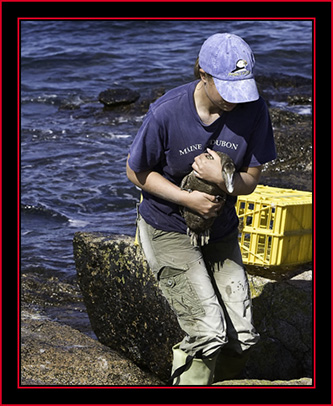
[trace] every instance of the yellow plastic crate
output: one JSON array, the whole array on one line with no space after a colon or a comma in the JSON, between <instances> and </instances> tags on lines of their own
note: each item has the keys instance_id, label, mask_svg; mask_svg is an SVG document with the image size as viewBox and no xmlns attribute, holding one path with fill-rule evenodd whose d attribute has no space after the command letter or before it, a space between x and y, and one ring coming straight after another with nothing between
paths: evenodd
<instances>
[{"instance_id":1,"label":"yellow plastic crate","mask_svg":"<svg viewBox=\"0 0 333 406\"><path fill-rule=\"evenodd\" d=\"M260 266L269 266L292 265L310 262L312 258L312 193L289 189L284 189L258 185L256 189L252 194L238 197L236 205L236 209L240 222L240 228L239 241L244 264Z\"/></svg>"}]
</instances>

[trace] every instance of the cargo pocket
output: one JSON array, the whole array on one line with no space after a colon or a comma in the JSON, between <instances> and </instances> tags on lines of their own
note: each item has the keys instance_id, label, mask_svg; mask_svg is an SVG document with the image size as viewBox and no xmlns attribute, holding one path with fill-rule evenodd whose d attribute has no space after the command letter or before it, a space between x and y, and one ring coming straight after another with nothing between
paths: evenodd
<instances>
[{"instance_id":1,"label":"cargo pocket","mask_svg":"<svg viewBox=\"0 0 333 406\"><path fill-rule=\"evenodd\" d=\"M160 287L164 295L168 301L171 307L175 312L178 317L182 318L197 317L201 317L205 315L205 311L202 305L199 297L186 274L186 267L188 270L188 266L184 266L183 269L178 269L170 267L164 267L160 273L159 280Z\"/></svg>"}]
</instances>

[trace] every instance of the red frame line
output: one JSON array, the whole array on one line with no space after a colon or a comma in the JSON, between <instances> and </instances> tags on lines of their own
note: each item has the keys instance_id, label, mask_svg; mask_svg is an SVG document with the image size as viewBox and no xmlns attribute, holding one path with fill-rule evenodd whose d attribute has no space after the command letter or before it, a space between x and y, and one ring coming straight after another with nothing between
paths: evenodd
<instances>
[{"instance_id":1,"label":"red frame line","mask_svg":"<svg viewBox=\"0 0 333 406\"><path fill-rule=\"evenodd\" d=\"M20 152L20 51L20 21L29 20L308 20L313 22L313 129L313 238L313 325L313 359L314 363L313 372L313 385L305 387L292 386L213 386L208 388L215 390L230 388L233 389L278 389L282 388L295 389L312 389L316 388L316 373L315 369L316 353L316 333L315 335L316 321L315 317L316 299L315 293L316 281L315 257L316 249L316 187L315 178L316 160L315 156L316 152L316 19L313 17L280 17L269 17L265 18L255 17L248 18L244 17L205 17L201 18L181 17L135 17L131 18L121 17L112 18L102 17L98 17L94 18L90 17L63 17L59 18L47 17L21 17L17 19L17 98L18 102L17 109L17 143L18 147L17 152L17 187L18 197L17 208L18 230L17 236L18 249L17 258L18 264L17 268L18 282L18 313L17 317L18 345L18 363L17 367L18 389L98 389L154 389L167 388L169 387L149 386L20 386L20 248ZM331 251L331 263L333 263L333 248ZM66 0L53 0L57 2L66 2ZM199 387L191 387L191 389L202 389ZM22 3L30 0L18 0ZM131 2L136 2L141 0L128 0ZM242 2L246 2L250 0L237 0ZM333 122L333 106L332 108L332 124ZM332 225L331 229L333 230L333 215L332 218ZM332 147L331 155L333 155L333 142ZM0 108L0 120L2 110ZM71 0L74 2L82 0ZM99 0L108 2L110 0ZM167 0L172 2L178 0ZM290 0L281 0L287 2ZM333 55L332 57L332 66L333 64ZM331 191L332 196L333 198L333 191ZM12 0L4 0L9 2ZM299 0L295 1L304 2Z\"/></svg>"}]
</instances>

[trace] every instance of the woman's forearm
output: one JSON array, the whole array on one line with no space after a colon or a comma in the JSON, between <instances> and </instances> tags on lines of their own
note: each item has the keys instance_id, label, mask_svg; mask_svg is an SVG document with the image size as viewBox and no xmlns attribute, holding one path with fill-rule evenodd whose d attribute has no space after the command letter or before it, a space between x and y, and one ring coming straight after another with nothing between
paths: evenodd
<instances>
[{"instance_id":1,"label":"woman's forearm","mask_svg":"<svg viewBox=\"0 0 333 406\"><path fill-rule=\"evenodd\" d=\"M261 167L255 167L251 168L247 168L247 172L239 172L234 174L234 189L231 194L232 196L245 195L251 194L255 189L259 181L261 172ZM223 191L227 192L224 182L220 182L219 186Z\"/></svg>"},{"instance_id":2,"label":"woman's forearm","mask_svg":"<svg viewBox=\"0 0 333 406\"><path fill-rule=\"evenodd\" d=\"M127 163L127 175L130 181L143 190L160 198L171 202L179 205L183 205L183 201L186 194L188 194L187 192L180 189L180 188L169 181L157 172L153 171L138 172L134 172Z\"/></svg>"},{"instance_id":3,"label":"woman's forearm","mask_svg":"<svg viewBox=\"0 0 333 406\"><path fill-rule=\"evenodd\" d=\"M220 209L222 204L213 196L202 192L194 191L191 193L182 189L165 178L159 173L154 171L134 172L127 163L127 175L130 181L143 190L155 196L181 206L187 207L199 213L200 215L208 217L215 217Z\"/></svg>"}]
</instances>

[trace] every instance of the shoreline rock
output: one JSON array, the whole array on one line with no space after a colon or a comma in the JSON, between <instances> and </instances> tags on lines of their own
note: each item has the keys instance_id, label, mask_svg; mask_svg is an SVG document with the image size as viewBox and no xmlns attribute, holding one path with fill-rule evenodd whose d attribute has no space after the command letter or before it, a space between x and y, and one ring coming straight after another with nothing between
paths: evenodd
<instances>
[{"instance_id":1,"label":"shoreline rock","mask_svg":"<svg viewBox=\"0 0 333 406\"><path fill-rule=\"evenodd\" d=\"M78 282L82 292L92 327L99 340L107 346L122 353L143 368L148 368L161 379L166 381L170 376L172 356L172 346L182 339L183 333L178 325L176 317L170 310L167 300L158 293L157 283L138 249L134 244L134 238L122 236L121 240L113 236L108 236L97 234L76 233L74 239L74 254L78 276Z\"/></svg>"},{"instance_id":2,"label":"shoreline rock","mask_svg":"<svg viewBox=\"0 0 333 406\"><path fill-rule=\"evenodd\" d=\"M29 273L22 275L22 298L21 302L22 314L22 346L21 371L22 385L30 386L57 385L153 385L164 386L166 379L161 379L129 360L119 348L115 351L99 342L92 330L79 288L75 279L66 282L55 277ZM216 383L223 386L292 385L310 385L311 379L307 378L307 384L301 378L311 375L310 352L304 353L305 343L299 342L298 348L287 348L287 342L292 347L295 339L299 340L298 334L308 337L306 345L311 346L309 335L310 324L300 320L292 321L294 328L280 307L287 308L283 301L287 300L291 311L287 316L293 318L297 317L297 307L303 302L311 301L311 271L304 265L300 270L295 269L273 275L276 281L264 279L267 271L260 278L255 274L259 270L250 270L249 276L253 299L255 322L261 334L261 341L255 349L254 358L248 365L241 380L228 382ZM285 337L275 338L278 323L287 324L290 334ZM285 380L285 373L295 373L295 366L301 383ZM277 373L283 376L284 381L275 382ZM154 311L150 308L146 319L154 317ZM94 365L90 373L86 372L86 366ZM263 351L268 351L269 357L262 357ZM106 359L109 372L102 368L105 364ZM284 284L290 284L284 295ZM171 360L171 354L166 368L168 370ZM263 374L258 374L258 364ZM127 237L120 237L123 244ZM72 363L65 362L69 356ZM149 334L145 339L150 343ZM117 333L122 339L122 331ZM168 371L162 375L168 377ZM295 296L295 289L300 291ZM127 378L120 377L119 372ZM295 354L289 355L295 349ZM124 257L122 264L126 262ZM125 287L121 278L121 284Z\"/></svg>"},{"instance_id":3,"label":"shoreline rock","mask_svg":"<svg viewBox=\"0 0 333 406\"><path fill-rule=\"evenodd\" d=\"M26 387L47 386L150 386L165 387L165 383L155 375L141 369L131 361L104 345L69 326L60 324L51 320L41 313L31 309L30 305L24 304L21 315L21 385ZM214 386L312 386L312 378L303 377L298 379L286 380L250 379L238 379L214 383Z\"/></svg>"},{"instance_id":4,"label":"shoreline rock","mask_svg":"<svg viewBox=\"0 0 333 406\"><path fill-rule=\"evenodd\" d=\"M108 89L100 93L97 99L107 107L112 108L117 107L122 105L126 105L134 103L139 99L140 95L139 93L130 89L126 88L116 88L112 89Z\"/></svg>"},{"instance_id":5,"label":"shoreline rock","mask_svg":"<svg viewBox=\"0 0 333 406\"><path fill-rule=\"evenodd\" d=\"M251 379L247 379L231 380L215 383L214 386L312 386L312 378L301 378L299 379L295 379L287 381L281 380L270 381L270 380Z\"/></svg>"},{"instance_id":6,"label":"shoreline rock","mask_svg":"<svg viewBox=\"0 0 333 406\"><path fill-rule=\"evenodd\" d=\"M112 385L116 386L139 385L159 385L163 384L158 378L149 372L145 372L132 362L106 347L99 342L70 327L50 320L41 314L26 308L21 313L21 385L31 386L48 385L64 385L68 386L77 385Z\"/></svg>"},{"instance_id":7,"label":"shoreline rock","mask_svg":"<svg viewBox=\"0 0 333 406\"><path fill-rule=\"evenodd\" d=\"M76 233L73 242L78 278L93 330L100 341L107 346L123 353L137 364L154 372L164 382L170 375L172 357L171 347L182 339L184 335L179 326L174 314L159 290L157 283L150 272L139 248L135 246L133 238L122 236L118 237L92 233ZM276 380L286 380L312 376L312 275L309 269L299 275L286 276L282 278L269 279L249 274L249 279L252 295L255 324L261 336L259 343L252 351L252 356L246 368L244 377L249 378Z\"/></svg>"},{"instance_id":8,"label":"shoreline rock","mask_svg":"<svg viewBox=\"0 0 333 406\"><path fill-rule=\"evenodd\" d=\"M165 383L153 374L141 369L131 361L125 358L97 341L70 327L50 320L40 313L33 311L25 305L21 317L21 386L26 387L55 386L126 386L165 387ZM213 386L312 386L312 378L300 378L287 381L286 380L240 379L215 383Z\"/></svg>"}]
</instances>

